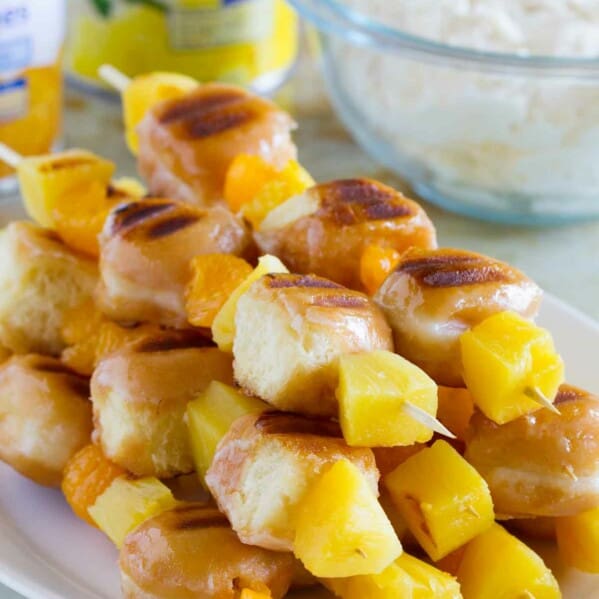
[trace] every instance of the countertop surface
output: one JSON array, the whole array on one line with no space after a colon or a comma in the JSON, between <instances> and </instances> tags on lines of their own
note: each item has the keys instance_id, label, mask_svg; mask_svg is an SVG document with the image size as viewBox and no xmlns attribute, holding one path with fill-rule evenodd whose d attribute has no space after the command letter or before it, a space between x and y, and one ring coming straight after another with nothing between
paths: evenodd
<instances>
[{"instance_id":1,"label":"countertop surface","mask_svg":"<svg viewBox=\"0 0 599 599\"><path fill-rule=\"evenodd\" d=\"M503 226L484 223L451 214L425 203L425 207L437 227L440 245L475 250L509 262L525 272L545 289L593 318L599 321L599 221L569 227L533 229ZM303 68L279 93L275 98L294 114L299 126L295 134L301 161L316 179L320 181L351 176L366 176L376 178L410 193L403 182L374 163L352 140L334 116L323 94L321 83L315 74ZM84 147L116 161L119 175L135 175L135 162L124 145L119 102L116 98L94 97L75 90L68 90L66 100L64 143L66 147ZM3 222L23 215L19 201L15 199L0 205L0 218ZM17 595L0 586L0 599L17 599Z\"/></svg>"}]
</instances>

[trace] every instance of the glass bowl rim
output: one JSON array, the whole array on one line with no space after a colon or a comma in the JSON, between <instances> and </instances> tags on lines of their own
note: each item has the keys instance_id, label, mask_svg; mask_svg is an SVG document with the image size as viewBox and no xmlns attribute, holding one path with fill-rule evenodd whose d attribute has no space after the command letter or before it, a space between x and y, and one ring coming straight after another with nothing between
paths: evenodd
<instances>
[{"instance_id":1,"label":"glass bowl rim","mask_svg":"<svg viewBox=\"0 0 599 599\"><path fill-rule=\"evenodd\" d=\"M529 75L540 75L546 77L569 77L599 79L599 57L568 57L516 54L484 51L441 43L391 27L375 21L361 13L342 5L338 0L288 0L301 16L316 27L320 31L342 37L353 44L419 57L429 61L457 64L471 68L499 71L517 72Z\"/></svg>"}]
</instances>

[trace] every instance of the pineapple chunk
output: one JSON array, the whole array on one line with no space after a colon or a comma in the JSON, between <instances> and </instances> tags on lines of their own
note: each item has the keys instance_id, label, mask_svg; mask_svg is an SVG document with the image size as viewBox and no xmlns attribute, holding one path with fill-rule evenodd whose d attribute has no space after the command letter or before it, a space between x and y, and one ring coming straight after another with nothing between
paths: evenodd
<instances>
[{"instance_id":1,"label":"pineapple chunk","mask_svg":"<svg viewBox=\"0 0 599 599\"><path fill-rule=\"evenodd\" d=\"M236 389L218 381L212 381L205 391L187 405L187 422L190 433L191 445L197 472L202 481L211 463L219 443L236 419L247 414L261 412L269 408L267 404L258 399L246 396Z\"/></svg>"},{"instance_id":2,"label":"pineapple chunk","mask_svg":"<svg viewBox=\"0 0 599 599\"><path fill-rule=\"evenodd\" d=\"M434 597L436 599L461 599L460 585L456 579L450 575L414 557L404 553L396 560L395 564L405 572L410 578L413 587L412 594L412 599L429 599Z\"/></svg>"},{"instance_id":3,"label":"pineapple chunk","mask_svg":"<svg viewBox=\"0 0 599 599\"><path fill-rule=\"evenodd\" d=\"M341 425L344 437L350 446L391 447L429 441L433 434L432 430L416 421L401 408L405 400L426 411L434 417L437 409L437 387L433 380L420 369L400 356L387 351L374 351L341 356L339 363L339 383L336 394L339 404Z\"/></svg>"},{"instance_id":4,"label":"pineapple chunk","mask_svg":"<svg viewBox=\"0 0 599 599\"><path fill-rule=\"evenodd\" d=\"M248 202L241 206L241 213L251 224L254 229L258 229L265 218L271 211L285 202L291 197L301 193L316 183L306 170L296 160L290 160L282 170L276 173L275 177L263 185L259 192Z\"/></svg>"},{"instance_id":5,"label":"pineapple chunk","mask_svg":"<svg viewBox=\"0 0 599 599\"><path fill-rule=\"evenodd\" d=\"M346 578L331 578L322 580L324 585L342 599L398 599L402 598L421 599L461 599L459 583L451 576L426 563L411 556L403 553L396 561L381 572L376 574L357 576Z\"/></svg>"},{"instance_id":6,"label":"pineapple chunk","mask_svg":"<svg viewBox=\"0 0 599 599\"><path fill-rule=\"evenodd\" d=\"M181 74L164 72L154 72L135 77L126 88L122 96L125 131L125 138L130 151L136 156L138 152L139 144L136 128L151 107L162 101L182 96L194 89L199 85L198 81L190 77Z\"/></svg>"},{"instance_id":7,"label":"pineapple chunk","mask_svg":"<svg viewBox=\"0 0 599 599\"><path fill-rule=\"evenodd\" d=\"M298 195L293 196L269 212L261 223L259 229L262 232L283 228L301 218L309 216L319 210L320 206L320 198L317 194L303 193Z\"/></svg>"},{"instance_id":8,"label":"pineapple chunk","mask_svg":"<svg viewBox=\"0 0 599 599\"><path fill-rule=\"evenodd\" d=\"M289 272L282 262L277 258L268 254L259 258L257 267L252 272L233 292L214 318L212 326L212 332L213 338L221 351L231 352L233 347L233 342L235 334L235 315L239 298L245 293L254 282L266 274L275 273L287 273Z\"/></svg>"},{"instance_id":9,"label":"pineapple chunk","mask_svg":"<svg viewBox=\"0 0 599 599\"><path fill-rule=\"evenodd\" d=\"M550 333L512 312L502 312L488 318L460 337L464 380L473 397L475 403L486 416L498 424L503 424L540 408L540 404L531 399L529 394L534 388L552 401L564 379L564 368L562 360L556 352Z\"/></svg>"},{"instance_id":10,"label":"pineapple chunk","mask_svg":"<svg viewBox=\"0 0 599 599\"><path fill-rule=\"evenodd\" d=\"M99 183L103 190L107 187L116 166L111 162L84 150L74 149L51 155L46 155L24 159L18 166L17 171L21 192L28 215L39 224L52 229L54 224L52 215L56 205L66 193L78 189L85 189L90 182Z\"/></svg>"},{"instance_id":11,"label":"pineapple chunk","mask_svg":"<svg viewBox=\"0 0 599 599\"><path fill-rule=\"evenodd\" d=\"M368 482L357 467L347 460L341 459L315 481L298 507L294 552L311 574L320 577L333 578L363 575L381 572L401 554L402 548L392 526L372 491Z\"/></svg>"},{"instance_id":12,"label":"pineapple chunk","mask_svg":"<svg viewBox=\"0 0 599 599\"><path fill-rule=\"evenodd\" d=\"M556 526L557 540L561 557L566 564L583 571L591 573L599 574L599 507L574 516L564 517L556 519Z\"/></svg>"},{"instance_id":13,"label":"pineapple chunk","mask_svg":"<svg viewBox=\"0 0 599 599\"><path fill-rule=\"evenodd\" d=\"M329 578L321 580L324 586L342 599L400 599L413 597L413 587L411 578L397 563L393 563L379 573L355 576L344 578Z\"/></svg>"},{"instance_id":14,"label":"pineapple chunk","mask_svg":"<svg viewBox=\"0 0 599 599\"><path fill-rule=\"evenodd\" d=\"M535 552L515 537L511 535L498 524L493 524L491 528L474 539L466 547L457 574L465 599L495 599L499 597L512 598L559 599L561 595L558 584L551 572Z\"/></svg>"},{"instance_id":15,"label":"pineapple chunk","mask_svg":"<svg viewBox=\"0 0 599 599\"><path fill-rule=\"evenodd\" d=\"M133 177L120 177L112 181L112 187L122 194L131 198L140 199L148 193L146 187L137 179Z\"/></svg>"},{"instance_id":16,"label":"pineapple chunk","mask_svg":"<svg viewBox=\"0 0 599 599\"><path fill-rule=\"evenodd\" d=\"M437 441L429 448L424 449L407 460L386 477L384 481L393 501L413 534L431 558L437 561L490 527L494 519L493 503L486 482L462 456L445 441Z\"/></svg>"},{"instance_id":17,"label":"pineapple chunk","mask_svg":"<svg viewBox=\"0 0 599 599\"><path fill-rule=\"evenodd\" d=\"M156 478L151 477L134 480L130 480L125 477L121 477L114 480L110 486L100 495L94 504L88 508L88 512L99 528L120 548L127 534L148 519L162 512L175 507L176 501L168 488Z\"/></svg>"}]
</instances>

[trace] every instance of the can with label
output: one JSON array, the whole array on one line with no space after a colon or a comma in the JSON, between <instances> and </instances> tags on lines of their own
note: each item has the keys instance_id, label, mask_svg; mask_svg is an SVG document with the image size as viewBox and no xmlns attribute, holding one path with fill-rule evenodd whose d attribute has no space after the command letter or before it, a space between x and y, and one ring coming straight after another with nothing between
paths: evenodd
<instances>
[{"instance_id":1,"label":"can with label","mask_svg":"<svg viewBox=\"0 0 599 599\"><path fill-rule=\"evenodd\" d=\"M33 155L49 152L57 141L61 131L62 91L61 55L65 34L65 0L0 0L0 140L22 155ZM16 185L11 168L0 162L0 192L13 191Z\"/></svg>"},{"instance_id":2,"label":"can with label","mask_svg":"<svg viewBox=\"0 0 599 599\"><path fill-rule=\"evenodd\" d=\"M131 76L152 71L169 71L187 74L201 81L222 81L247 86L259 92L270 92L283 80L295 61L298 48L297 16L285 0L134 0L70 0L69 7L70 22L67 49L66 65L70 76L81 82L98 84L97 69L103 63L109 63Z\"/></svg>"}]
</instances>

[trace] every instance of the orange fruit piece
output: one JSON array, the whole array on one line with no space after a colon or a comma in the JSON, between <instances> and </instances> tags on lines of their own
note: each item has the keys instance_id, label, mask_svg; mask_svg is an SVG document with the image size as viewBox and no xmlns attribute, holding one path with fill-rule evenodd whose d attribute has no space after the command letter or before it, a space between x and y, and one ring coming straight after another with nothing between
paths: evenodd
<instances>
[{"instance_id":1,"label":"orange fruit piece","mask_svg":"<svg viewBox=\"0 0 599 599\"><path fill-rule=\"evenodd\" d=\"M397 265L401 254L392 248L386 248L375 245L368 245L363 251L360 262L360 278L365 289L369 295L374 295L387 277Z\"/></svg>"},{"instance_id":2,"label":"orange fruit piece","mask_svg":"<svg viewBox=\"0 0 599 599\"><path fill-rule=\"evenodd\" d=\"M61 197L60 201L55 203L52 212L53 226L64 242L72 248L93 257L98 257L99 253L98 237L111 210L121 203L138 199L144 192L143 187L130 179L123 179L122 184L118 180L106 186L101 181L91 181L70 190Z\"/></svg>"},{"instance_id":3,"label":"orange fruit piece","mask_svg":"<svg viewBox=\"0 0 599 599\"><path fill-rule=\"evenodd\" d=\"M233 160L228 169L226 175L224 189L224 197L229 207L233 212L237 212L241 209L242 205L252 200L266 183L276 177L277 169L258 155L240 154Z\"/></svg>"},{"instance_id":4,"label":"orange fruit piece","mask_svg":"<svg viewBox=\"0 0 599 599\"><path fill-rule=\"evenodd\" d=\"M97 526L88 513L88 508L95 504L97 498L111 485L116 478L128 474L125 470L113 463L105 457L101 449L97 445L89 444L81 449L68 461L63 473L62 490L67 501L76 515L93 526Z\"/></svg>"},{"instance_id":5,"label":"orange fruit piece","mask_svg":"<svg viewBox=\"0 0 599 599\"><path fill-rule=\"evenodd\" d=\"M210 327L217 313L235 289L249 276L253 269L249 263L236 256L225 254L208 254L195 257L191 262L192 278L186 290L186 309L188 320L192 325L200 327Z\"/></svg>"},{"instance_id":6,"label":"orange fruit piece","mask_svg":"<svg viewBox=\"0 0 599 599\"><path fill-rule=\"evenodd\" d=\"M465 441L466 433L471 418L474 412L474 404L472 396L468 390L464 388L454 388L438 386L438 404L437 417L450 431L454 433L459 440Z\"/></svg>"}]
</instances>

